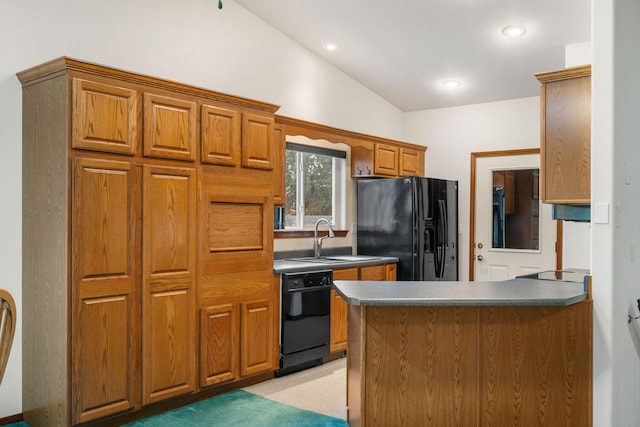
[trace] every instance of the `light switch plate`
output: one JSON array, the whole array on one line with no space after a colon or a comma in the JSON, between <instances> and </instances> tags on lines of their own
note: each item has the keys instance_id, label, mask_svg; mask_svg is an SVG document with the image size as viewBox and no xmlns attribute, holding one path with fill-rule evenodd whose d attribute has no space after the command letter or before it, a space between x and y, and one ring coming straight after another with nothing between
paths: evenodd
<instances>
[{"instance_id":1,"label":"light switch plate","mask_svg":"<svg viewBox=\"0 0 640 427\"><path fill-rule=\"evenodd\" d=\"M609 203L597 203L593 205L593 223L598 224L609 224Z\"/></svg>"}]
</instances>

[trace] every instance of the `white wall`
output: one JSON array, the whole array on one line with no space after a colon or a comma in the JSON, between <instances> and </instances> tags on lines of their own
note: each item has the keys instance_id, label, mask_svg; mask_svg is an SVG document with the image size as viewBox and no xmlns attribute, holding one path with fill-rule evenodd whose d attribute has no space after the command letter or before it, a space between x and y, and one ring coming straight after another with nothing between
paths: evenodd
<instances>
[{"instance_id":1,"label":"white wall","mask_svg":"<svg viewBox=\"0 0 640 427\"><path fill-rule=\"evenodd\" d=\"M627 323L627 314L640 296L640 265L636 248L640 238L640 169L637 164L640 157L640 147L638 140L640 133L640 107L637 102L640 97L640 53L628 40L640 40L640 3L636 0L600 0L592 3L593 31L592 110L592 206L599 204L610 209L610 221L591 225L594 314L594 426L639 426L640 413L640 338L636 330Z\"/></svg>"},{"instance_id":2,"label":"white wall","mask_svg":"<svg viewBox=\"0 0 640 427\"><path fill-rule=\"evenodd\" d=\"M14 73L63 55L281 105L280 114L358 132L403 140L402 113L358 83L256 18L230 0L225 0L223 9L219 11L215 0L113 0L100 2L81 0L26 0L2 2L0 17L0 159L1 202L0 207L0 285L12 292L21 310L21 87ZM0 418L21 413L22 329L19 321L7 372L0 388Z\"/></svg>"},{"instance_id":3,"label":"white wall","mask_svg":"<svg viewBox=\"0 0 640 427\"><path fill-rule=\"evenodd\" d=\"M426 176L459 181L459 275L461 280L467 280L469 273L469 251L470 153L475 152L530 148L539 148L540 111L539 96L505 101L415 112L406 114L406 134L409 141L427 146L425 172Z\"/></svg>"}]
</instances>

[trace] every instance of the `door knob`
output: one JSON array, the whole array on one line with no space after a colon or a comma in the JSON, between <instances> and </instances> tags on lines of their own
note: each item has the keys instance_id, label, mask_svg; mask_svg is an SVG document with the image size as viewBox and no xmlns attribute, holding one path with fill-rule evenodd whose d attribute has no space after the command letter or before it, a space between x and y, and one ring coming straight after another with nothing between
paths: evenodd
<instances>
[{"instance_id":1,"label":"door knob","mask_svg":"<svg viewBox=\"0 0 640 427\"><path fill-rule=\"evenodd\" d=\"M477 258L478 261L483 261L484 259L485 258L481 255L478 255Z\"/></svg>"}]
</instances>

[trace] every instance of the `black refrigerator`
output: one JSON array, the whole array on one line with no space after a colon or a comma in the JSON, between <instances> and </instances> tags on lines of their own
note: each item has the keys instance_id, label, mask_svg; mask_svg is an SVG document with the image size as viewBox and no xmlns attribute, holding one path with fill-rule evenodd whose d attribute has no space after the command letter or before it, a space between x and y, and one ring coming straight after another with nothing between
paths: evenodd
<instances>
[{"instance_id":1,"label":"black refrigerator","mask_svg":"<svg viewBox=\"0 0 640 427\"><path fill-rule=\"evenodd\" d=\"M357 180L357 251L359 255L391 256L398 257L397 280L447 281L458 281L458 210L457 181L418 177Z\"/></svg>"}]
</instances>

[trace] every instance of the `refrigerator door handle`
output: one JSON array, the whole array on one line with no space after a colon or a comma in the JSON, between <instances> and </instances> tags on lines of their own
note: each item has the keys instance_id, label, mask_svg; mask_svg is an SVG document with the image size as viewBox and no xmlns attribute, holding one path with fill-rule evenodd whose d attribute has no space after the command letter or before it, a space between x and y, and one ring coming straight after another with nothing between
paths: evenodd
<instances>
[{"instance_id":1,"label":"refrigerator door handle","mask_svg":"<svg viewBox=\"0 0 640 427\"><path fill-rule=\"evenodd\" d=\"M437 275L441 280L444 276L445 266L445 258L446 249L448 245L448 239L447 235L448 231L448 227L446 211L446 206L444 200L438 200L440 219L438 222L440 230L437 234L438 235L437 252Z\"/></svg>"}]
</instances>

